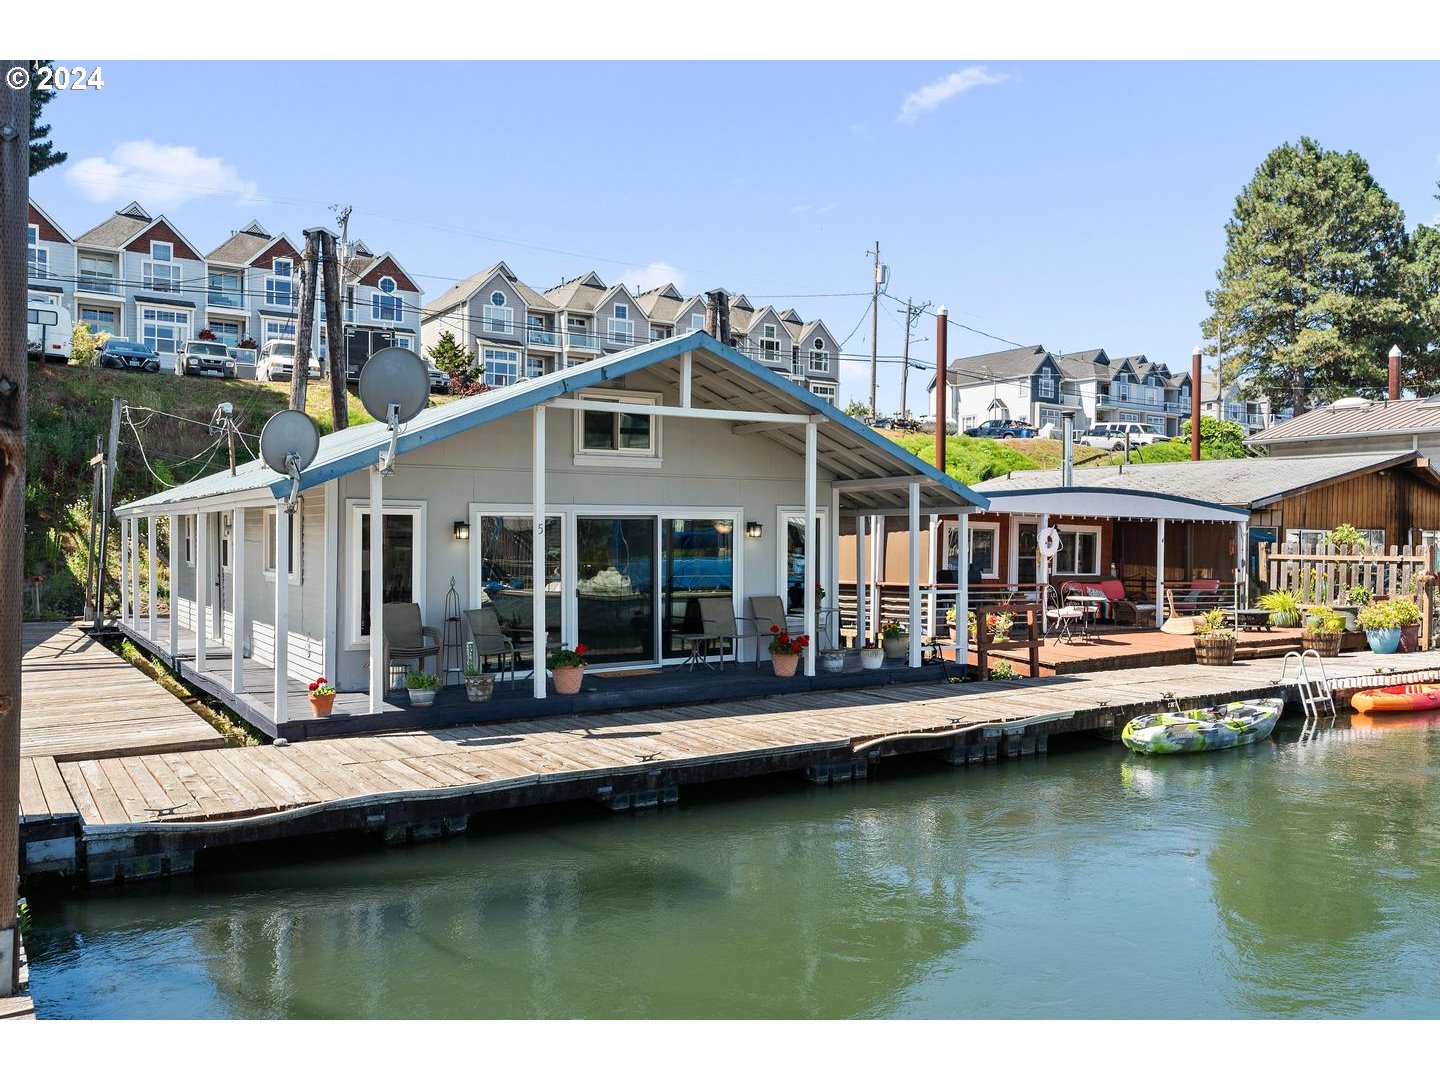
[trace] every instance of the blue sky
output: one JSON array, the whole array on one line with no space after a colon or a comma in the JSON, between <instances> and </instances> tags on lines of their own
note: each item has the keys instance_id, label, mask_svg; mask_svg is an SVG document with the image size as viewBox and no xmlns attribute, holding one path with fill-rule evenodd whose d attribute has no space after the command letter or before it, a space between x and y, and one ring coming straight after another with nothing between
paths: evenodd
<instances>
[{"instance_id":1,"label":"blue sky","mask_svg":"<svg viewBox=\"0 0 1440 1080\"><path fill-rule=\"evenodd\" d=\"M1412 223L1436 218L1440 155L1435 64L972 62L936 63L187 63L104 62L105 89L62 95L45 113L70 161L32 180L32 195L73 234L85 230L132 198L169 217L204 251L253 217L296 238L306 225L330 222L330 203L353 203L352 235L395 253L433 298L454 280L501 258L538 289L592 267L606 279L649 284L672 277L688 293L719 285L826 320L850 354L869 356L867 248L879 239L894 295L947 304L953 318L1003 338L1067 351L1098 346L1183 366L1196 342L1235 195L1274 145L1309 134L1329 148L1358 150ZM882 301L878 352L898 356L902 333L896 301ZM843 364L841 401L868 397L868 361ZM1007 347L952 326L952 358ZM881 410L898 404L899 364L881 364ZM913 349L930 363L933 340Z\"/></svg>"}]
</instances>

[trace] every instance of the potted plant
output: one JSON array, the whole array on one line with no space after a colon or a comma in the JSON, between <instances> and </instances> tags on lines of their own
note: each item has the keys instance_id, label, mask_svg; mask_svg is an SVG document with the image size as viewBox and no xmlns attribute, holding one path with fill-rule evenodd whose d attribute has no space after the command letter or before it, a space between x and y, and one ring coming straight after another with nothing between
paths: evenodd
<instances>
[{"instance_id":1,"label":"potted plant","mask_svg":"<svg viewBox=\"0 0 1440 1080\"><path fill-rule=\"evenodd\" d=\"M441 684L439 678L422 669L408 673L405 680L411 705L417 707L428 707L433 705L436 692Z\"/></svg>"},{"instance_id":2,"label":"potted plant","mask_svg":"<svg viewBox=\"0 0 1440 1080\"><path fill-rule=\"evenodd\" d=\"M860 650L861 667L865 670L875 670L881 668L886 655L884 651L874 640L867 640Z\"/></svg>"},{"instance_id":3,"label":"potted plant","mask_svg":"<svg viewBox=\"0 0 1440 1080\"><path fill-rule=\"evenodd\" d=\"M827 673L842 673L844 666L845 652L841 649L832 648L821 650L820 655L820 661L821 669Z\"/></svg>"},{"instance_id":4,"label":"potted plant","mask_svg":"<svg viewBox=\"0 0 1440 1080\"><path fill-rule=\"evenodd\" d=\"M891 620L883 623L880 629L884 654L888 659L901 659L907 655L909 648L909 634L904 625L897 621Z\"/></svg>"},{"instance_id":5,"label":"potted plant","mask_svg":"<svg viewBox=\"0 0 1440 1080\"><path fill-rule=\"evenodd\" d=\"M313 717L326 718L331 716L335 699L336 689L322 677L308 684L308 695Z\"/></svg>"},{"instance_id":6,"label":"potted plant","mask_svg":"<svg viewBox=\"0 0 1440 1080\"><path fill-rule=\"evenodd\" d=\"M547 660L547 667L551 672L556 693L567 695L577 694L581 688L586 665L584 658L587 648L582 644L578 644L572 649L564 644L549 653Z\"/></svg>"},{"instance_id":7,"label":"potted plant","mask_svg":"<svg viewBox=\"0 0 1440 1080\"><path fill-rule=\"evenodd\" d=\"M1236 645L1235 631L1225 624L1226 613L1224 609L1214 608L1195 618L1195 647L1196 662L1203 665L1220 666L1234 664Z\"/></svg>"},{"instance_id":8,"label":"potted plant","mask_svg":"<svg viewBox=\"0 0 1440 1080\"><path fill-rule=\"evenodd\" d=\"M1008 612L993 612L986 615L986 625L992 642L1000 643L1010 641L1009 634L1013 627L1014 615Z\"/></svg>"},{"instance_id":9,"label":"potted plant","mask_svg":"<svg viewBox=\"0 0 1440 1080\"><path fill-rule=\"evenodd\" d=\"M1299 598L1294 592L1286 590L1278 590L1260 596L1256 602L1258 608L1269 612L1269 620L1272 626L1283 628L1294 628L1301 625L1301 614L1299 606Z\"/></svg>"},{"instance_id":10,"label":"potted plant","mask_svg":"<svg viewBox=\"0 0 1440 1080\"><path fill-rule=\"evenodd\" d=\"M1302 648L1315 650L1321 657L1331 658L1339 656L1342 634L1345 628L1345 616L1339 612L1326 606L1319 606L1311 609L1308 613L1302 635Z\"/></svg>"},{"instance_id":11,"label":"potted plant","mask_svg":"<svg viewBox=\"0 0 1440 1080\"><path fill-rule=\"evenodd\" d=\"M1345 604L1334 604L1334 610L1344 617L1344 630L1353 631L1358 629L1358 612L1369 603L1372 597L1371 589L1362 585L1355 585L1347 588L1344 594Z\"/></svg>"},{"instance_id":12,"label":"potted plant","mask_svg":"<svg viewBox=\"0 0 1440 1080\"><path fill-rule=\"evenodd\" d=\"M803 634L792 637L787 630L777 625L772 625L770 629L772 636L768 646L774 674L781 677L792 677L796 674L800 657L809 645L810 640L808 636Z\"/></svg>"},{"instance_id":13,"label":"potted plant","mask_svg":"<svg viewBox=\"0 0 1440 1080\"><path fill-rule=\"evenodd\" d=\"M1418 605L1408 597L1393 597L1387 603L1394 613L1397 625L1400 630L1400 640L1399 649L1402 653L1419 651L1419 636L1422 614Z\"/></svg>"},{"instance_id":14,"label":"potted plant","mask_svg":"<svg viewBox=\"0 0 1440 1080\"><path fill-rule=\"evenodd\" d=\"M1360 612L1357 620L1360 627L1365 633L1370 650L1378 654L1388 654L1395 653L1399 647L1401 634L1397 616L1389 601L1378 602L1372 601Z\"/></svg>"},{"instance_id":15,"label":"potted plant","mask_svg":"<svg viewBox=\"0 0 1440 1080\"><path fill-rule=\"evenodd\" d=\"M481 703L490 701L492 696L495 676L473 666L466 666L463 675L468 701L475 703Z\"/></svg>"}]
</instances>

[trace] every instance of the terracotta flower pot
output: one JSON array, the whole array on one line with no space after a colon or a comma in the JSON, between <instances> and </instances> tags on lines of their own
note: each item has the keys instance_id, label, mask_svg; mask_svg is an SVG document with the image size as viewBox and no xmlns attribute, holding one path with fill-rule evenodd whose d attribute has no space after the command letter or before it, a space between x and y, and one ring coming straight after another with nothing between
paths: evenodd
<instances>
[{"instance_id":1,"label":"terracotta flower pot","mask_svg":"<svg viewBox=\"0 0 1440 1080\"><path fill-rule=\"evenodd\" d=\"M570 667L556 667L552 672L554 687L557 694L570 695L576 694L580 691L585 670L585 665Z\"/></svg>"},{"instance_id":2,"label":"terracotta flower pot","mask_svg":"<svg viewBox=\"0 0 1440 1080\"><path fill-rule=\"evenodd\" d=\"M775 675L782 677L792 677L796 675L800 656L794 653L771 653L772 668Z\"/></svg>"},{"instance_id":3,"label":"terracotta flower pot","mask_svg":"<svg viewBox=\"0 0 1440 1080\"><path fill-rule=\"evenodd\" d=\"M313 716L319 718L327 718L331 716L335 700L335 694L310 695L309 700Z\"/></svg>"}]
</instances>

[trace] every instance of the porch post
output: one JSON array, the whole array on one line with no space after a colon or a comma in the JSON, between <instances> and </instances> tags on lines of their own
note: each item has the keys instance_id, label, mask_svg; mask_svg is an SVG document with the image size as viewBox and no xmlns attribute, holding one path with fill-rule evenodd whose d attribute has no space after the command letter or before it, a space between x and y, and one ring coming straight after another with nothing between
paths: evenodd
<instances>
[{"instance_id":1,"label":"porch post","mask_svg":"<svg viewBox=\"0 0 1440 1080\"><path fill-rule=\"evenodd\" d=\"M1166 519L1157 518L1157 567L1155 624L1158 629L1163 623L1166 616L1164 590Z\"/></svg>"},{"instance_id":2,"label":"porch post","mask_svg":"<svg viewBox=\"0 0 1440 1080\"><path fill-rule=\"evenodd\" d=\"M908 592L909 608L908 619L909 641L907 664L913 668L921 665L921 640L920 627L921 609L919 537L920 523L920 485L918 480L912 480L908 486L908 579ZM943 426L943 418L939 423Z\"/></svg>"},{"instance_id":3,"label":"porch post","mask_svg":"<svg viewBox=\"0 0 1440 1080\"><path fill-rule=\"evenodd\" d=\"M119 555L120 567L119 582L120 600L119 617L121 625L129 623L129 535L131 519L126 517L120 519L119 542Z\"/></svg>"},{"instance_id":4,"label":"porch post","mask_svg":"<svg viewBox=\"0 0 1440 1080\"><path fill-rule=\"evenodd\" d=\"M868 560L867 543L866 516L860 512L855 519L856 558L856 632L860 648L870 639L867 630L867 576L866 572Z\"/></svg>"},{"instance_id":5,"label":"porch post","mask_svg":"<svg viewBox=\"0 0 1440 1080\"><path fill-rule=\"evenodd\" d=\"M532 432L532 655L532 692L535 699L540 700L546 697L546 657L548 652L545 584L546 573L545 558L546 550L545 533L546 519L545 484L546 456L545 452L546 408L538 405L533 411Z\"/></svg>"},{"instance_id":6,"label":"porch post","mask_svg":"<svg viewBox=\"0 0 1440 1080\"><path fill-rule=\"evenodd\" d=\"M168 600L169 622L169 663L172 671L179 671L179 663L177 659L179 638L178 571L179 557L178 553L183 543L183 531L179 515L172 513L168 516L169 530L168 547L169 585Z\"/></svg>"},{"instance_id":7,"label":"porch post","mask_svg":"<svg viewBox=\"0 0 1440 1080\"><path fill-rule=\"evenodd\" d=\"M828 541L829 549L827 591L834 614L833 622L828 623L832 631L826 638L830 648L839 648L841 640L839 609L840 598L839 579L840 495L832 486L830 506L830 527Z\"/></svg>"},{"instance_id":8,"label":"porch post","mask_svg":"<svg viewBox=\"0 0 1440 1080\"><path fill-rule=\"evenodd\" d=\"M692 403L693 358L691 352L687 351L681 355L680 402L681 408L690 408Z\"/></svg>"},{"instance_id":9,"label":"porch post","mask_svg":"<svg viewBox=\"0 0 1440 1080\"><path fill-rule=\"evenodd\" d=\"M231 549L232 579L232 607L231 676L232 692L238 696L244 692L243 656L244 646L246 572L245 549L245 508L238 507L233 511Z\"/></svg>"},{"instance_id":10,"label":"porch post","mask_svg":"<svg viewBox=\"0 0 1440 1080\"><path fill-rule=\"evenodd\" d=\"M156 614L158 595L156 527L157 518L153 516L147 518L148 575L147 591L148 636L153 645L157 630L157 618Z\"/></svg>"},{"instance_id":11,"label":"porch post","mask_svg":"<svg viewBox=\"0 0 1440 1080\"><path fill-rule=\"evenodd\" d=\"M885 553L885 543L887 532L887 518L882 514L871 518L871 541L872 547L870 593L870 612L872 625L878 635L880 625L883 623L883 585L886 564Z\"/></svg>"},{"instance_id":12,"label":"porch post","mask_svg":"<svg viewBox=\"0 0 1440 1080\"><path fill-rule=\"evenodd\" d=\"M1038 590L1039 594L1038 599L1041 606L1041 620L1042 636L1048 632L1048 624L1047 613L1048 605L1047 588L1050 579L1049 570L1049 561L1040 550L1037 542L1036 558ZM1042 513L1039 520L1037 539L1050 527L1050 521L1048 513Z\"/></svg>"},{"instance_id":13,"label":"porch post","mask_svg":"<svg viewBox=\"0 0 1440 1080\"><path fill-rule=\"evenodd\" d=\"M1237 521L1235 527L1235 563L1234 606L1237 611L1249 602L1248 585L1248 521Z\"/></svg>"},{"instance_id":14,"label":"porch post","mask_svg":"<svg viewBox=\"0 0 1440 1080\"><path fill-rule=\"evenodd\" d=\"M388 679L383 622L383 475L378 465L371 468L369 479L369 569L368 605L370 617L369 658L370 669L369 690L369 709L371 713L381 713L384 707L384 695Z\"/></svg>"},{"instance_id":15,"label":"porch post","mask_svg":"<svg viewBox=\"0 0 1440 1080\"><path fill-rule=\"evenodd\" d=\"M957 514L957 549L956 646L956 661L963 665L968 663L968 613L969 597L968 593L969 543L968 514Z\"/></svg>"},{"instance_id":16,"label":"porch post","mask_svg":"<svg viewBox=\"0 0 1440 1080\"><path fill-rule=\"evenodd\" d=\"M804 576L804 633L809 640L804 659L806 676L815 676L818 644L816 640L817 603L815 587L818 581L815 564L815 555L818 550L815 525L817 508L815 487L817 470L818 425L812 422L805 425L805 483Z\"/></svg>"},{"instance_id":17,"label":"porch post","mask_svg":"<svg viewBox=\"0 0 1440 1080\"><path fill-rule=\"evenodd\" d=\"M290 547L290 519L285 500L277 499L275 505L276 555L274 617L275 644L274 648L273 689L274 695L272 717L278 733L280 727L288 718L288 642L289 620L289 577L292 554ZM375 631L375 621L372 614L372 636Z\"/></svg>"},{"instance_id":18,"label":"porch post","mask_svg":"<svg viewBox=\"0 0 1440 1080\"><path fill-rule=\"evenodd\" d=\"M926 575L931 587L929 591L929 605L927 617L927 636L933 639L938 632L938 610L940 603L938 573L941 563L939 519L938 515L931 514L929 518L928 528L929 546L929 564Z\"/></svg>"},{"instance_id":19,"label":"porch post","mask_svg":"<svg viewBox=\"0 0 1440 1080\"><path fill-rule=\"evenodd\" d=\"M196 607L195 614L195 670L203 674L207 669L205 626L208 620L208 578L209 574L208 555L208 513L200 512L195 515L195 544L194 559L196 579L195 584Z\"/></svg>"},{"instance_id":20,"label":"porch post","mask_svg":"<svg viewBox=\"0 0 1440 1080\"><path fill-rule=\"evenodd\" d=\"M130 567L131 571L131 623L138 631L142 606L140 555L140 517L132 518Z\"/></svg>"}]
</instances>

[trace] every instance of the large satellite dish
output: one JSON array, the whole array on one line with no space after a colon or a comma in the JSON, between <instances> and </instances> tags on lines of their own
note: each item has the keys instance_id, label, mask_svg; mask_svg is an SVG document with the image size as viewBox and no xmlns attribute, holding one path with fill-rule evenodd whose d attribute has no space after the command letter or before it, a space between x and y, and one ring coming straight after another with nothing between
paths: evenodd
<instances>
[{"instance_id":1,"label":"large satellite dish","mask_svg":"<svg viewBox=\"0 0 1440 1080\"><path fill-rule=\"evenodd\" d=\"M398 347L387 347L373 354L361 369L358 392L365 410L375 419L382 422L391 422L393 406L396 410L395 422L406 423L427 406L429 393L429 374L422 359L411 350Z\"/></svg>"},{"instance_id":2,"label":"large satellite dish","mask_svg":"<svg viewBox=\"0 0 1440 1080\"><path fill-rule=\"evenodd\" d=\"M284 410L273 415L263 428L260 441L260 456L267 466L275 472L289 476L292 482L286 510L292 513L298 494L301 472L313 462L318 452L320 436L314 421L305 413L297 410Z\"/></svg>"}]
</instances>

